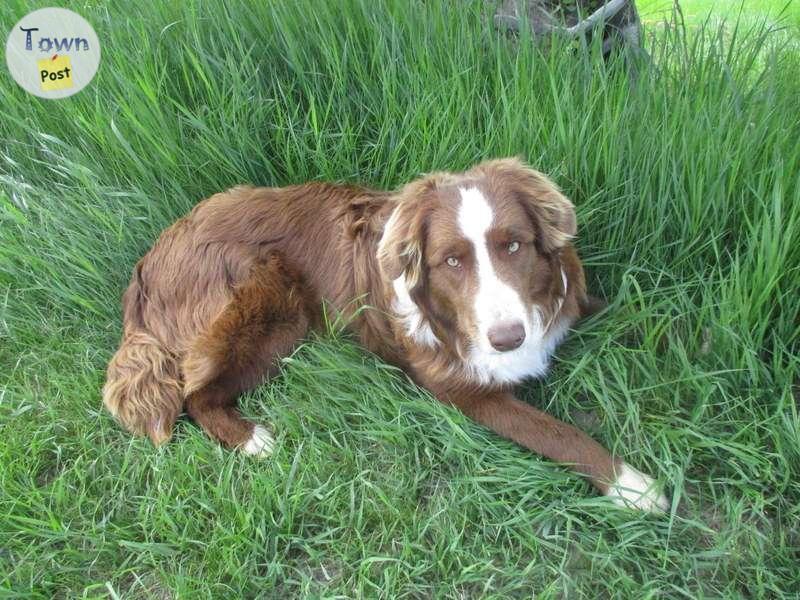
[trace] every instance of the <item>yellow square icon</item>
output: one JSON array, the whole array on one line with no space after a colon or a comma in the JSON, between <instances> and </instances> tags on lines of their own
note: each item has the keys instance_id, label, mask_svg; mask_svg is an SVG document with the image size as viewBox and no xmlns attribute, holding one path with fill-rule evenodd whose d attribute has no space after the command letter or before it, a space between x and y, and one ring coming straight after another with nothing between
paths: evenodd
<instances>
[{"instance_id":1,"label":"yellow square icon","mask_svg":"<svg viewBox=\"0 0 800 600\"><path fill-rule=\"evenodd\" d=\"M72 69L69 55L63 55L57 54L52 57L36 61L39 72L39 78L42 90L47 91L66 89L73 87Z\"/></svg>"}]
</instances>

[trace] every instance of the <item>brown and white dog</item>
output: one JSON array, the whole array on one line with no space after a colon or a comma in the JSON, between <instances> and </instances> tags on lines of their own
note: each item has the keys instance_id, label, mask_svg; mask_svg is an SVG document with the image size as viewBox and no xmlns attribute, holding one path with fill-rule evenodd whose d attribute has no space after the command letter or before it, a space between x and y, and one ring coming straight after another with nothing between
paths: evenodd
<instances>
[{"instance_id":1,"label":"brown and white dog","mask_svg":"<svg viewBox=\"0 0 800 600\"><path fill-rule=\"evenodd\" d=\"M544 374L556 346L589 305L581 263L570 241L577 231L573 206L549 179L515 159L486 161L463 173L433 173L392 193L323 182L282 188L237 187L203 201L165 232L137 266L124 298L124 330L121 346L110 362L103 397L106 406L131 432L148 435L156 445L169 440L175 421L184 409L213 438L251 454L268 455L274 443L269 431L242 418L236 408L237 397L266 379L310 329L320 324L323 303L344 315L365 347L402 368L420 385L497 433L547 457L570 465L618 503L648 510L664 510L669 504L650 478L614 456L582 432L516 399L512 385Z\"/></svg>"}]
</instances>

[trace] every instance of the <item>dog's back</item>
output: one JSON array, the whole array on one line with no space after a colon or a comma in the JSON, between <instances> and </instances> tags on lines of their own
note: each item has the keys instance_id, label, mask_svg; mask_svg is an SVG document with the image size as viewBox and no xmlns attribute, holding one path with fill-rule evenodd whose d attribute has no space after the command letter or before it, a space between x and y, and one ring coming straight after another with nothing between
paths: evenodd
<instances>
[{"instance_id":1,"label":"dog's back","mask_svg":"<svg viewBox=\"0 0 800 600\"><path fill-rule=\"evenodd\" d=\"M340 243L348 226L357 226L357 219L342 219L354 199L372 197L363 189L327 184L310 184L284 188L237 187L201 202L191 212L163 232L151 250L139 261L123 298L124 326L121 345L109 364L103 399L106 406L130 431L149 436L156 445L168 440L188 393L208 383L209 345L224 359L233 328L253 328L253 323L237 322L232 315L237 293L239 303L272 301L269 310L286 313L280 316L305 321L314 317L305 309L286 305L286 297L302 286L306 307L316 303L317 289L328 298L352 299L353 267ZM230 330L215 332L224 342L209 340L209 330L214 323ZM315 280L310 287L291 265L297 265ZM250 292L252 299L241 297Z\"/></svg>"}]
</instances>

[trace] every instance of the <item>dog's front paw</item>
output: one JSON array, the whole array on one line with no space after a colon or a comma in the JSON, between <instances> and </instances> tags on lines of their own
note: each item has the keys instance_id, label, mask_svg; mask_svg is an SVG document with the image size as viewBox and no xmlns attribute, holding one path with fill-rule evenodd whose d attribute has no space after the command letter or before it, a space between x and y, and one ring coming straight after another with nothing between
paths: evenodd
<instances>
[{"instance_id":1,"label":"dog's front paw","mask_svg":"<svg viewBox=\"0 0 800 600\"><path fill-rule=\"evenodd\" d=\"M662 491L659 485L650 477L625 463L621 463L617 468L617 479L608 489L606 494L618 505L651 512L664 512L668 510L670 505L669 501Z\"/></svg>"},{"instance_id":2,"label":"dog's front paw","mask_svg":"<svg viewBox=\"0 0 800 600\"><path fill-rule=\"evenodd\" d=\"M260 425L255 425L251 438L246 443L241 446L243 452L260 458L268 456L272 453L274 445L274 439L270 431Z\"/></svg>"}]
</instances>

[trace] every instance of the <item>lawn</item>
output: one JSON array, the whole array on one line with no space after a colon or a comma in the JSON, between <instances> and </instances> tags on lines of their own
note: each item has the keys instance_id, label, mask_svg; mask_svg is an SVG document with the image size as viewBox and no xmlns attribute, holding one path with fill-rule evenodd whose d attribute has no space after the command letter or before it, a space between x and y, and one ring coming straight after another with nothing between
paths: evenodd
<instances>
[{"instance_id":1,"label":"lawn","mask_svg":"<svg viewBox=\"0 0 800 600\"><path fill-rule=\"evenodd\" d=\"M800 27L800 2L796 0L679 0L678 4L687 22L696 25L707 22L714 24L724 21L731 25L740 22L747 25L760 24L782 27ZM637 0L636 4L643 22L650 24L665 20L670 20L675 0Z\"/></svg>"},{"instance_id":2,"label":"lawn","mask_svg":"<svg viewBox=\"0 0 800 600\"><path fill-rule=\"evenodd\" d=\"M794 25L800 24L800 2L794 0L679 0L678 5L682 11L685 18L695 25L707 20L715 21L726 20L733 23L740 18L746 21L756 22L761 21L773 24ZM655 19L669 19L676 0L637 0L636 5L643 20L650 23Z\"/></svg>"},{"instance_id":3,"label":"lawn","mask_svg":"<svg viewBox=\"0 0 800 600\"><path fill-rule=\"evenodd\" d=\"M800 587L800 381L800 49L752 27L735 35L690 35L680 27L663 27L650 46L653 63L631 78L620 60L607 65L567 50L541 55L524 39L518 44L486 29L477 4L351 0L250 3L190 1L157 3L81 2L72 6L92 23L104 46L100 71L91 86L70 99L47 101L28 95L0 70L0 597L303 597L580 598L711 597L796 598ZM392 188L433 169L464 169L480 159L517 154L553 176L577 205L580 248L591 291L608 299L609 309L576 327L547 378L522 387L526 400L582 427L635 466L665 481L672 507L663 517L614 508L573 473L506 442L415 389L401 373L360 350L337 323L299 349L276 380L242 399L243 413L273 426L277 439L275 457L262 462L221 449L188 420L181 420L171 443L158 449L125 433L100 406L104 370L121 334L119 299L135 263L163 228L203 197L243 181L272 186L323 178ZM13 0L0 6L0 29L6 33L31 3Z\"/></svg>"}]
</instances>

